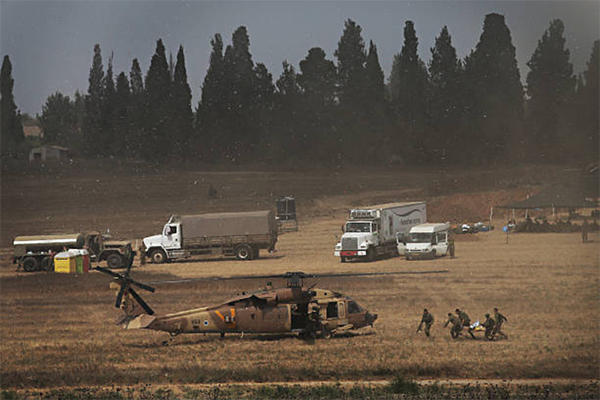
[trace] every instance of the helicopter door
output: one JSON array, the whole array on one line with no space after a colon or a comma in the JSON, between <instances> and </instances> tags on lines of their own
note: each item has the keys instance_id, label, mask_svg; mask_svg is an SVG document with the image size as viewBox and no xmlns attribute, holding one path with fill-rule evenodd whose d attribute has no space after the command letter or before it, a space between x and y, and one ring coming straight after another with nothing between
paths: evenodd
<instances>
[{"instance_id":1,"label":"helicopter door","mask_svg":"<svg viewBox=\"0 0 600 400\"><path fill-rule=\"evenodd\" d=\"M346 303L343 301L338 301L337 306L338 304L338 316L339 320L338 324L340 325L344 325L348 323L347 317L346 314Z\"/></svg>"}]
</instances>

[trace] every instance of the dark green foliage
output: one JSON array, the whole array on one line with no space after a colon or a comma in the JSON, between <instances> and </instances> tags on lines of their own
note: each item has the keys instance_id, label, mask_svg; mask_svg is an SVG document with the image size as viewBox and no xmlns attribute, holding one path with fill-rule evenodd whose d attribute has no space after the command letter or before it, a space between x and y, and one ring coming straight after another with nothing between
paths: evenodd
<instances>
[{"instance_id":1,"label":"dark green foliage","mask_svg":"<svg viewBox=\"0 0 600 400\"><path fill-rule=\"evenodd\" d=\"M461 148L460 144L463 128L461 96L461 64L457 57L455 49L452 44L451 37L446 26L435 40L435 45L431 49L431 59L429 63L429 69L431 98L429 104L430 127L433 133L429 147L432 154L431 162L438 164L449 162L457 162L461 154Z\"/></svg>"},{"instance_id":2,"label":"dark green foliage","mask_svg":"<svg viewBox=\"0 0 600 400\"><path fill-rule=\"evenodd\" d=\"M139 156L141 152L141 144L143 140L144 112L144 104L145 98L144 93L143 76L137 58L133 60L129 76L131 94L130 95L130 111L131 139L126 146L128 155L131 156Z\"/></svg>"},{"instance_id":3,"label":"dark green foliage","mask_svg":"<svg viewBox=\"0 0 600 400\"><path fill-rule=\"evenodd\" d=\"M116 90L114 102L114 117L113 126L115 135L113 140L112 146L114 154L123 157L131 157L130 149L133 149L134 135L134 129L132 125L131 104L131 92L129 82L125 73L121 72L117 78Z\"/></svg>"},{"instance_id":4,"label":"dark green foliage","mask_svg":"<svg viewBox=\"0 0 600 400\"><path fill-rule=\"evenodd\" d=\"M191 108L191 91L188 82L183 46L180 46L177 56L177 62L174 68L172 95L172 110L171 114L172 120L172 128L171 137L173 142L172 153L173 156L182 158L188 155L189 142L192 132L193 120L193 116Z\"/></svg>"},{"instance_id":5,"label":"dark green foliage","mask_svg":"<svg viewBox=\"0 0 600 400\"><path fill-rule=\"evenodd\" d=\"M414 395L419 394L420 388L419 384L412 380L406 379L398 374L389 385L388 388L391 393L398 394Z\"/></svg>"},{"instance_id":6,"label":"dark green foliage","mask_svg":"<svg viewBox=\"0 0 600 400\"><path fill-rule=\"evenodd\" d=\"M532 142L528 146L529 155L534 155L543 159L547 157L551 160L564 155L559 153L564 147L564 142L560 136L559 129L570 131L566 113L570 109L569 104L573 99L575 86L575 78L570 60L569 50L565 48L564 27L562 20L556 19L551 22L549 27L538 42L538 45L527 65L531 70L527 76L527 93L529 97L528 108L529 112L527 124Z\"/></svg>"},{"instance_id":7,"label":"dark green foliage","mask_svg":"<svg viewBox=\"0 0 600 400\"><path fill-rule=\"evenodd\" d=\"M102 156L112 156L116 153L115 148L117 147L116 120L116 91L113 73L113 57L111 53L107 67L107 71L102 83L103 87L103 91L101 111L101 134L99 146L96 149L96 154Z\"/></svg>"},{"instance_id":8,"label":"dark green foliage","mask_svg":"<svg viewBox=\"0 0 600 400\"><path fill-rule=\"evenodd\" d=\"M225 77L223 49L223 42L220 34L215 34L214 38L211 40L212 50L210 57L210 64L202 86L202 92L196 115L196 133L192 145L193 152L206 161L217 162L220 152L219 141L224 134L224 125L222 119L227 109L225 97Z\"/></svg>"},{"instance_id":9,"label":"dark green foliage","mask_svg":"<svg viewBox=\"0 0 600 400\"><path fill-rule=\"evenodd\" d=\"M340 149L338 133L334 126L335 118L334 114L335 106L336 70L333 62L327 59L324 51L320 48L312 48L305 59L299 62L301 72L298 76L298 83L303 91L303 100L301 106L301 110L305 123L299 136L297 151L297 157L321 161L325 163L334 162L339 159Z\"/></svg>"},{"instance_id":10,"label":"dark green foliage","mask_svg":"<svg viewBox=\"0 0 600 400\"><path fill-rule=\"evenodd\" d=\"M255 121L257 128L256 134L258 135L255 142L258 146L256 151L258 158L269 160L274 150L273 147L277 141L275 137L275 132L273 128L274 95L275 91L272 75L263 63L257 63L254 70L255 93L254 110Z\"/></svg>"},{"instance_id":11,"label":"dark green foliage","mask_svg":"<svg viewBox=\"0 0 600 400\"><path fill-rule=\"evenodd\" d=\"M425 64L417 54L418 42L413 21L406 21L404 31L404 43L400 54L397 54L394 58L390 80L392 106L397 117L396 130L393 138L397 151L401 153L406 157L418 161L429 160L431 151L428 147L430 140L427 128L427 122L428 76Z\"/></svg>"},{"instance_id":12,"label":"dark green foliage","mask_svg":"<svg viewBox=\"0 0 600 400\"><path fill-rule=\"evenodd\" d=\"M280 162L287 158L293 158L297 151L299 145L302 141L302 128L304 124L301 111L302 101L302 96L296 73L294 67L288 63L284 61L282 74L276 82L276 91L274 95L272 137L267 160Z\"/></svg>"},{"instance_id":13,"label":"dark green foliage","mask_svg":"<svg viewBox=\"0 0 600 400\"><path fill-rule=\"evenodd\" d=\"M485 18L482 34L476 48L465 60L465 96L467 125L469 129L468 136L462 139L461 143L471 162L493 162L507 156L509 141L520 139L522 131L523 90L510 32L504 21L504 16L497 14L488 14Z\"/></svg>"},{"instance_id":14,"label":"dark green foliage","mask_svg":"<svg viewBox=\"0 0 600 400\"><path fill-rule=\"evenodd\" d=\"M1 140L0 145L0 151L4 154L14 153L19 145L24 139L23 130L20 115L17 111L17 107L14 100L13 92L14 80L12 77L12 65L9 57L7 54L3 60L0 76L0 136Z\"/></svg>"},{"instance_id":15,"label":"dark green foliage","mask_svg":"<svg viewBox=\"0 0 600 400\"><path fill-rule=\"evenodd\" d=\"M599 67L600 61L600 56L599 49L600 41L596 40L593 45L589 61L587 63L587 69L584 73L585 81L585 85L579 91L577 104L582 108L582 112L579 131L582 133L581 148L582 150L579 155L587 153L597 158L598 154L600 129L599 123L600 119L600 106L599 102L600 96L600 81L599 83L600 73Z\"/></svg>"},{"instance_id":16,"label":"dark green foliage","mask_svg":"<svg viewBox=\"0 0 600 400\"><path fill-rule=\"evenodd\" d=\"M158 162L163 161L169 156L172 147L171 126L172 119L170 114L171 96L171 79L165 53L165 47L159 38L145 81L145 96L144 108L145 106L144 128L141 152L142 157L149 161Z\"/></svg>"},{"instance_id":17,"label":"dark green foliage","mask_svg":"<svg viewBox=\"0 0 600 400\"><path fill-rule=\"evenodd\" d=\"M84 152L90 155L94 155L99 154L103 145L102 131L103 125L103 112L104 90L104 75L100 45L96 44L94 47L94 54L88 80L88 93L85 99L85 114L83 130L83 148Z\"/></svg>"},{"instance_id":18,"label":"dark green foliage","mask_svg":"<svg viewBox=\"0 0 600 400\"><path fill-rule=\"evenodd\" d=\"M46 144L51 144L67 146L73 143L74 137L77 133L77 111L76 104L70 100L69 96L64 96L61 92L57 92L49 96L42 108L42 113L38 118L44 135L43 139Z\"/></svg>"}]
</instances>

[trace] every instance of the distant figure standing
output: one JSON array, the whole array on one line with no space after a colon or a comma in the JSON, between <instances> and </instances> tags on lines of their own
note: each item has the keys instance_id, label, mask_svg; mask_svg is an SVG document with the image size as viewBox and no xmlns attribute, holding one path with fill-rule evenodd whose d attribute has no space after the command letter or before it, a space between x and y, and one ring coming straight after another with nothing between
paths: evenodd
<instances>
[{"instance_id":1,"label":"distant figure standing","mask_svg":"<svg viewBox=\"0 0 600 400\"><path fill-rule=\"evenodd\" d=\"M429 313L427 309L424 309L421 321L417 330L417 334L422 328L423 324L425 324L425 329L424 331L427 337L430 337L430 329L434 322L434 318L432 314Z\"/></svg>"},{"instance_id":2,"label":"distant figure standing","mask_svg":"<svg viewBox=\"0 0 600 400\"><path fill-rule=\"evenodd\" d=\"M495 325L494 334L496 334L500 335L505 338L508 336L501 331L501 327L504 322L507 322L507 318L500 313L497 307L495 308L494 309L494 313Z\"/></svg>"},{"instance_id":3,"label":"distant figure standing","mask_svg":"<svg viewBox=\"0 0 600 400\"><path fill-rule=\"evenodd\" d=\"M455 242L454 235L450 235L448 241L448 249L450 256L451 260L455 258Z\"/></svg>"},{"instance_id":4,"label":"distant figure standing","mask_svg":"<svg viewBox=\"0 0 600 400\"><path fill-rule=\"evenodd\" d=\"M587 243L588 241L588 236L589 226L587 222L588 221L584 219L583 223L581 227L582 241L583 243Z\"/></svg>"},{"instance_id":5,"label":"distant figure standing","mask_svg":"<svg viewBox=\"0 0 600 400\"><path fill-rule=\"evenodd\" d=\"M211 184L209 187L208 194L207 198L210 199L217 199L218 193L216 189Z\"/></svg>"}]
</instances>

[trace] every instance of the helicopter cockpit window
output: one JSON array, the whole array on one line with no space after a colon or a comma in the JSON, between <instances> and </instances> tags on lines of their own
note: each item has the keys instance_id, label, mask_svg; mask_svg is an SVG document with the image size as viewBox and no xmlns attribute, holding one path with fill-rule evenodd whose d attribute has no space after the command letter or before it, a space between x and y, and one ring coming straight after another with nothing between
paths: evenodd
<instances>
[{"instance_id":1,"label":"helicopter cockpit window","mask_svg":"<svg viewBox=\"0 0 600 400\"><path fill-rule=\"evenodd\" d=\"M329 302L327 308L327 318L337 318L338 316L338 307L337 302Z\"/></svg>"},{"instance_id":2,"label":"helicopter cockpit window","mask_svg":"<svg viewBox=\"0 0 600 400\"><path fill-rule=\"evenodd\" d=\"M348 313L351 314L358 314L363 312L363 310L361 306L356 303L355 301L352 301L348 302Z\"/></svg>"}]
</instances>

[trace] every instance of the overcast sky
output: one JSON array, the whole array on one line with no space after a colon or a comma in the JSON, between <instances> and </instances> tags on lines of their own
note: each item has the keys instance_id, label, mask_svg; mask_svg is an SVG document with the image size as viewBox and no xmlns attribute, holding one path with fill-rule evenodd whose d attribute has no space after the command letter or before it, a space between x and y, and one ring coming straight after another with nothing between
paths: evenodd
<instances>
[{"instance_id":1,"label":"overcast sky","mask_svg":"<svg viewBox=\"0 0 600 400\"><path fill-rule=\"evenodd\" d=\"M503 14L511 31L523 81L529 69L525 66L551 19L560 18L565 22L565 33L576 73L584 71L594 41L600 37L600 1L411 1L190 1L1 1L0 5L0 49L2 56L9 54L13 67L15 101L20 109L31 114L39 113L47 97L57 91L72 96L77 89L86 93L94 43L100 43L105 64L113 51L115 76L122 71L129 73L132 60L138 58L145 75L158 38L162 38L168 51L175 57L180 44L184 46L189 80L196 106L208 64L211 49L210 40L215 33L221 33L226 44L230 43L232 32L241 25L247 26L254 62L263 62L276 80L281 72L281 64L285 59L296 67L312 47L323 47L329 59L335 60L333 54L342 33L345 19L351 18L361 26L366 45L372 39L377 46L381 64L388 81L394 54L399 53L402 45L404 21L411 20L415 22L421 58L428 61L435 38L446 24L461 58L468 54L478 41L485 15L492 12Z\"/></svg>"}]
</instances>

